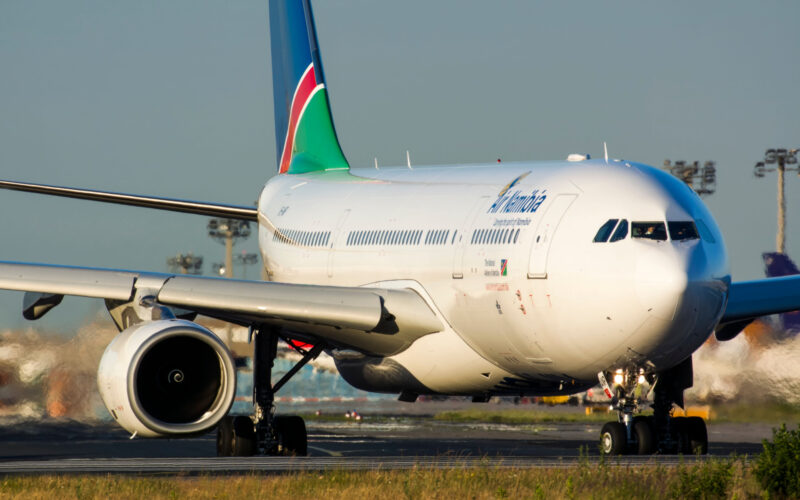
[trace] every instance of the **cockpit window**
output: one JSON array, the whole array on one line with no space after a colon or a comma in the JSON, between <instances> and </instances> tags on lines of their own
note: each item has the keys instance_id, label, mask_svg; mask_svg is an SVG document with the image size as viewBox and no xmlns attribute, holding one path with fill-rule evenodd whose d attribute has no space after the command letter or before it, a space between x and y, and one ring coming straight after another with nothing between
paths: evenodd
<instances>
[{"instance_id":1,"label":"cockpit window","mask_svg":"<svg viewBox=\"0 0 800 500\"><path fill-rule=\"evenodd\" d=\"M626 238L628 234L628 222L625 218L619 222L619 223L610 240L610 242L614 242L622 240Z\"/></svg>"},{"instance_id":2,"label":"cockpit window","mask_svg":"<svg viewBox=\"0 0 800 500\"><path fill-rule=\"evenodd\" d=\"M663 241L667 240L667 231L664 222L657 221L659 222L631 222L631 234L633 238L639 238Z\"/></svg>"},{"instance_id":3,"label":"cockpit window","mask_svg":"<svg viewBox=\"0 0 800 500\"><path fill-rule=\"evenodd\" d=\"M619 219L610 219L602 225L596 234L593 241L596 242L606 242L611 234Z\"/></svg>"},{"instance_id":4,"label":"cockpit window","mask_svg":"<svg viewBox=\"0 0 800 500\"><path fill-rule=\"evenodd\" d=\"M717 243L711 232L705 223L700 219L696 219L696 227L698 230L700 235L704 241L711 243Z\"/></svg>"},{"instance_id":5,"label":"cockpit window","mask_svg":"<svg viewBox=\"0 0 800 500\"><path fill-rule=\"evenodd\" d=\"M693 221L668 221L667 225L669 230L670 239L674 241L679 241L695 239L699 238L697 229Z\"/></svg>"}]
</instances>

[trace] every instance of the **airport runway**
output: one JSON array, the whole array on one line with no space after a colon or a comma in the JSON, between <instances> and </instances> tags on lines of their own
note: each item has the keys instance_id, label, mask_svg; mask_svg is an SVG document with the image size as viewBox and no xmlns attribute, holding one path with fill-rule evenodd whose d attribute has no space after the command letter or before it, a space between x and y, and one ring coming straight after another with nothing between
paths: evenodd
<instances>
[{"instance_id":1,"label":"airport runway","mask_svg":"<svg viewBox=\"0 0 800 500\"><path fill-rule=\"evenodd\" d=\"M215 434L184 440L166 440L130 439L127 433L112 423L90 424L66 421L0 421L0 474L62 473L189 474L250 473L277 473L301 470L350 469L388 469L491 466L504 467L568 466L579 462L582 446L591 462L599 460L596 442L601 424L569 423L531 425L461 424L434 421L426 416L367 416L364 421L308 421L310 457L290 458L277 457L215 458ZM771 424L711 424L709 428L710 456L727 456L731 454L754 456L761 451L761 440L771 437ZM630 457L609 460L610 464L629 465L656 463L667 465L680 463L677 457Z\"/></svg>"}]
</instances>

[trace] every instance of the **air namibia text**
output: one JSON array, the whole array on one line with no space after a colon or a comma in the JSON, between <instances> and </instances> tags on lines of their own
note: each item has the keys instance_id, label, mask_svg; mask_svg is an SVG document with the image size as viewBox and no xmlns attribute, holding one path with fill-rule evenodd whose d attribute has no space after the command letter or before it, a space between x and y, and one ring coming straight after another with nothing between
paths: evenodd
<instances>
[{"instance_id":1,"label":"air namibia text","mask_svg":"<svg viewBox=\"0 0 800 500\"><path fill-rule=\"evenodd\" d=\"M487 213L532 213L536 211L546 198L546 190L539 191L538 189L534 189L529 195L520 194L519 190L512 193L507 193L497 198L489 209Z\"/></svg>"}]
</instances>

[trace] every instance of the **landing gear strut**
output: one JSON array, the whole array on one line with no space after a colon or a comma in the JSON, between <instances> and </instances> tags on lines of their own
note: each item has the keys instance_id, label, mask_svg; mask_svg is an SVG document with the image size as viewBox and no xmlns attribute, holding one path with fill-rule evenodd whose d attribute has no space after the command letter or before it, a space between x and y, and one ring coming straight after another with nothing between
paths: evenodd
<instances>
[{"instance_id":1,"label":"landing gear strut","mask_svg":"<svg viewBox=\"0 0 800 500\"><path fill-rule=\"evenodd\" d=\"M683 408L684 404L683 396L684 390L692 386L692 370L691 357L685 361L669 370L652 375L645 375L643 370L630 369L618 370L615 374L616 393L612 394L604 373L597 374L602 386L612 400L613 408L618 411L619 417L617 422L608 422L602 428L600 438L600 452L609 455L634 454L645 455L657 452L663 454L706 454L708 450L708 440L705 422L699 417L671 417L673 403ZM637 386L646 378L654 389L653 416L634 415L641 412L644 398L637 397Z\"/></svg>"},{"instance_id":2,"label":"landing gear strut","mask_svg":"<svg viewBox=\"0 0 800 500\"><path fill-rule=\"evenodd\" d=\"M275 330L260 328L254 331L253 403L254 409L254 416L226 416L219 424L217 430L217 456L251 456L256 454L305 456L307 452L307 434L303 419L298 416L283 416L275 415L274 394L309 361L317 357L324 347L321 343L306 351L296 348L303 356L274 386L271 381L271 373L277 353L277 347L279 336Z\"/></svg>"}]
</instances>

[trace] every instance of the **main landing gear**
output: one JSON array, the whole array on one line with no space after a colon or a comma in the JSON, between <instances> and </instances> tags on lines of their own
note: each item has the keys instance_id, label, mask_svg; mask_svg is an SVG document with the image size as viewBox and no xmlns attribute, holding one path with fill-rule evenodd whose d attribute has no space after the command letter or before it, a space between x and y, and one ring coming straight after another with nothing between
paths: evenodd
<instances>
[{"instance_id":1,"label":"main landing gear","mask_svg":"<svg viewBox=\"0 0 800 500\"><path fill-rule=\"evenodd\" d=\"M323 345L316 345L307 351L296 348L304 357L278 381L272 386L271 373L277 353L278 334L272 330L266 328L254 330L253 396L254 416L226 416L217 426L217 456L287 455L307 456L307 434L303 419L298 416L283 416L275 415L274 394L309 361L317 357L323 349Z\"/></svg>"},{"instance_id":2,"label":"main landing gear","mask_svg":"<svg viewBox=\"0 0 800 500\"><path fill-rule=\"evenodd\" d=\"M683 407L683 391L692 385L692 367L690 358L670 370L647 376L642 370L628 369L614 373L615 393L611 392L604 373L598 374L602 386L612 400L612 405L619 415L618 421L605 423L600 434L600 452L607 455L637 454L646 455L655 453L668 454L706 454L708 450L708 439L705 421L699 417L671 417L673 403ZM654 391L653 416L633 415L640 412L645 399L637 396L637 389L647 379Z\"/></svg>"}]
</instances>

